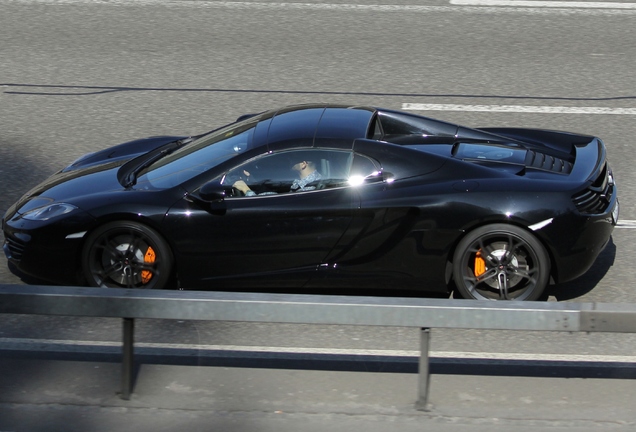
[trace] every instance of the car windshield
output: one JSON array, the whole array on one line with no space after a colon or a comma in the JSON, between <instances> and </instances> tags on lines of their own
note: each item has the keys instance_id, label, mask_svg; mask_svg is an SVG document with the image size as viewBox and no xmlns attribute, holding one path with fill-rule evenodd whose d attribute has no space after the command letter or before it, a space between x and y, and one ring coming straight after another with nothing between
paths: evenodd
<instances>
[{"instance_id":1,"label":"car windshield","mask_svg":"<svg viewBox=\"0 0 636 432\"><path fill-rule=\"evenodd\" d=\"M241 122L232 124L200 138L172 153L162 158L147 168L137 179L137 187L147 189L164 189L176 186L251 148L253 131L258 122L255 118L251 118Z\"/></svg>"}]
</instances>

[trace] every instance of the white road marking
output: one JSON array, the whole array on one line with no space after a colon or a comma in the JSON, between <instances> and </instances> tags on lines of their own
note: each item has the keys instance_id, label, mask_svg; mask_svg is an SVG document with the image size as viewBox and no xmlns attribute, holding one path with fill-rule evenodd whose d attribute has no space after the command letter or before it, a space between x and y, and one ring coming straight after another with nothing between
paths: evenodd
<instances>
[{"instance_id":1,"label":"white road marking","mask_svg":"<svg viewBox=\"0 0 636 432\"><path fill-rule=\"evenodd\" d=\"M625 228L632 229L636 228L636 220L619 220L618 225L617 223L616 228Z\"/></svg>"},{"instance_id":2,"label":"white road marking","mask_svg":"<svg viewBox=\"0 0 636 432\"><path fill-rule=\"evenodd\" d=\"M411 111L453 111L476 112L493 112L516 113L555 114L579 114L602 115L636 115L636 108L585 107L551 106L500 105L472 105L450 104L403 103L401 109Z\"/></svg>"},{"instance_id":3,"label":"white road marking","mask_svg":"<svg viewBox=\"0 0 636 432\"><path fill-rule=\"evenodd\" d=\"M174 349L210 351L256 353L275 353L329 355L376 356L391 357L418 358L421 351L411 350L372 350L356 349L277 347L263 346L217 345L147 343L135 343L136 348L157 349ZM460 359L507 360L528 361L583 362L614 363L636 363L636 356L604 355L552 354L516 353L460 352L446 351L430 351L429 358ZM120 348L122 343L116 342L65 340L36 339L18 338L0 338L0 347L4 349L24 349L71 352L89 348L107 347Z\"/></svg>"},{"instance_id":4,"label":"white road marking","mask_svg":"<svg viewBox=\"0 0 636 432\"><path fill-rule=\"evenodd\" d=\"M601 2L562 1L518 0L450 0L450 5L467 6L496 6L519 7L561 8L589 8L612 9L636 9L636 3Z\"/></svg>"}]
</instances>

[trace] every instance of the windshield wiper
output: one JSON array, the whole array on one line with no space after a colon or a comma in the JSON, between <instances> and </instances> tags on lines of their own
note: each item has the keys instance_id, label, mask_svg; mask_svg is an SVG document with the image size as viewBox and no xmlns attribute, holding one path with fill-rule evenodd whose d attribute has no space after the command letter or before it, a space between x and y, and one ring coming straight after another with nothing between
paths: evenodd
<instances>
[{"instance_id":1,"label":"windshield wiper","mask_svg":"<svg viewBox=\"0 0 636 432\"><path fill-rule=\"evenodd\" d=\"M126 188L129 188L135 185L139 174L144 170L165 156L172 153L176 149L192 141L193 139L189 137L169 143L157 149L133 159L125 164L120 170L120 174L118 177L119 182Z\"/></svg>"},{"instance_id":2,"label":"windshield wiper","mask_svg":"<svg viewBox=\"0 0 636 432\"><path fill-rule=\"evenodd\" d=\"M157 153L143 161L139 164L127 174L122 185L126 188L128 188L136 184L137 177L140 172L158 160L162 158L166 155L170 153L168 150L162 150L161 152Z\"/></svg>"}]
</instances>

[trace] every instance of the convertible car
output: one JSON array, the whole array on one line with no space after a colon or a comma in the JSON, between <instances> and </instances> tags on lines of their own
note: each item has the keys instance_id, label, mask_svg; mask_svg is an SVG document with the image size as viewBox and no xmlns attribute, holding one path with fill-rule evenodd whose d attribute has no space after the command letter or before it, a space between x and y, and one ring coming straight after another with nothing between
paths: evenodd
<instances>
[{"instance_id":1,"label":"convertible car","mask_svg":"<svg viewBox=\"0 0 636 432\"><path fill-rule=\"evenodd\" d=\"M430 293L455 293L469 299L538 300L547 286L583 276L606 245L618 220L618 195L603 143L598 137L556 131L514 128L470 128L404 112L363 106L302 105L242 116L235 122L199 136L165 136L140 139L83 156L25 194L5 214L2 223L9 266L17 273L53 283L135 288L296 290L301 292L322 287L350 290L393 287Z\"/></svg>"}]
</instances>

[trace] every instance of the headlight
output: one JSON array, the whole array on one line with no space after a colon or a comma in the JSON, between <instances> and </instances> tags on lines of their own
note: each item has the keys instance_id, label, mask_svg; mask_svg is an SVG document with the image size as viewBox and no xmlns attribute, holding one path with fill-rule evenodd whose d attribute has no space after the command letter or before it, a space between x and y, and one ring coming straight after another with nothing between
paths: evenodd
<instances>
[{"instance_id":1,"label":"headlight","mask_svg":"<svg viewBox=\"0 0 636 432\"><path fill-rule=\"evenodd\" d=\"M37 220L41 221L48 220L54 217L60 216L71 212L77 209L77 207L70 204L64 203L53 203L48 205L31 210L23 214L22 218L29 220Z\"/></svg>"}]
</instances>

